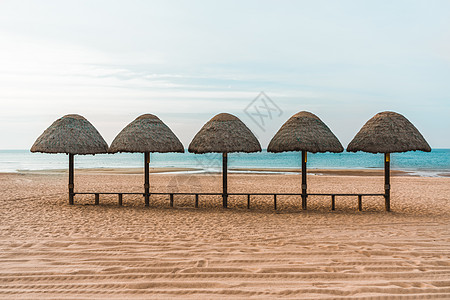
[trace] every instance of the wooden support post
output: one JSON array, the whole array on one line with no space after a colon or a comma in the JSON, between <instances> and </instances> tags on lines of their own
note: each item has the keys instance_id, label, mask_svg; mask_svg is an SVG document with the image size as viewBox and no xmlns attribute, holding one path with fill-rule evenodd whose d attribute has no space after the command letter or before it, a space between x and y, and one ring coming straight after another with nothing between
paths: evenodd
<instances>
[{"instance_id":1,"label":"wooden support post","mask_svg":"<svg viewBox=\"0 0 450 300\"><path fill-rule=\"evenodd\" d=\"M277 196L278 195L274 194L274 210L277 210Z\"/></svg>"},{"instance_id":2,"label":"wooden support post","mask_svg":"<svg viewBox=\"0 0 450 300\"><path fill-rule=\"evenodd\" d=\"M385 210L389 212L390 210L390 153L385 153Z\"/></svg>"},{"instance_id":3,"label":"wooden support post","mask_svg":"<svg viewBox=\"0 0 450 300\"><path fill-rule=\"evenodd\" d=\"M199 195L197 194L195 194L195 208L198 208L199 206Z\"/></svg>"},{"instance_id":4,"label":"wooden support post","mask_svg":"<svg viewBox=\"0 0 450 300\"><path fill-rule=\"evenodd\" d=\"M358 195L358 210L361 211L362 211L362 195Z\"/></svg>"},{"instance_id":5,"label":"wooden support post","mask_svg":"<svg viewBox=\"0 0 450 300\"><path fill-rule=\"evenodd\" d=\"M124 194L120 193L118 195L118 205L121 206L123 205L123 195Z\"/></svg>"},{"instance_id":6,"label":"wooden support post","mask_svg":"<svg viewBox=\"0 0 450 300\"><path fill-rule=\"evenodd\" d=\"M302 209L305 210L307 209L307 151L303 150L302 153L302 196L301 194L302 200Z\"/></svg>"},{"instance_id":7,"label":"wooden support post","mask_svg":"<svg viewBox=\"0 0 450 300\"><path fill-rule=\"evenodd\" d=\"M332 197L331 200L331 210L334 211L335 209L335 195L330 196Z\"/></svg>"},{"instance_id":8,"label":"wooden support post","mask_svg":"<svg viewBox=\"0 0 450 300\"><path fill-rule=\"evenodd\" d=\"M149 152L145 152L144 155L144 178L145 176L144 188L145 206L148 207L149 205L149 197L150 199L149 190L149 168L150 158L150 154Z\"/></svg>"},{"instance_id":9,"label":"wooden support post","mask_svg":"<svg viewBox=\"0 0 450 300\"><path fill-rule=\"evenodd\" d=\"M223 154L223 172L222 170L223 176L223 208L227 208L227 201L228 197L227 188L227 154L225 151Z\"/></svg>"},{"instance_id":10,"label":"wooden support post","mask_svg":"<svg viewBox=\"0 0 450 300\"><path fill-rule=\"evenodd\" d=\"M170 196L170 207L174 207L174 194L171 193Z\"/></svg>"},{"instance_id":11,"label":"wooden support post","mask_svg":"<svg viewBox=\"0 0 450 300\"><path fill-rule=\"evenodd\" d=\"M69 199L69 205L73 205L74 203L74 154L69 154L69 181L68 185Z\"/></svg>"},{"instance_id":12,"label":"wooden support post","mask_svg":"<svg viewBox=\"0 0 450 300\"><path fill-rule=\"evenodd\" d=\"M247 209L250 209L250 194L248 194L247 197Z\"/></svg>"},{"instance_id":13,"label":"wooden support post","mask_svg":"<svg viewBox=\"0 0 450 300\"><path fill-rule=\"evenodd\" d=\"M95 193L95 205L99 205L99 194L97 193Z\"/></svg>"}]
</instances>

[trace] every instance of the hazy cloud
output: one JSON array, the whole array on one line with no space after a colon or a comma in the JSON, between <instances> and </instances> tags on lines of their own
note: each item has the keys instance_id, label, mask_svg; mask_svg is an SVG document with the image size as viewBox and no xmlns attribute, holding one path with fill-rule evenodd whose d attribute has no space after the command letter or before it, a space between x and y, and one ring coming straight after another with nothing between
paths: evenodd
<instances>
[{"instance_id":1,"label":"hazy cloud","mask_svg":"<svg viewBox=\"0 0 450 300\"><path fill-rule=\"evenodd\" d=\"M28 148L39 134L57 118L68 113L78 113L87 117L110 142L126 124L142 113L156 113L175 131L186 146L197 130L216 113L229 112L238 115L258 135L264 147L284 121L299 110L309 110L320 116L346 145L364 122L380 110L394 110L404 114L420 129L433 147L450 147L449 141L441 138L450 131L450 86L447 81L450 76L450 3L445 1L214 1L0 1L0 124L1 148ZM262 90L283 110L283 115L269 123L265 131L261 131L243 111Z\"/></svg>"}]
</instances>

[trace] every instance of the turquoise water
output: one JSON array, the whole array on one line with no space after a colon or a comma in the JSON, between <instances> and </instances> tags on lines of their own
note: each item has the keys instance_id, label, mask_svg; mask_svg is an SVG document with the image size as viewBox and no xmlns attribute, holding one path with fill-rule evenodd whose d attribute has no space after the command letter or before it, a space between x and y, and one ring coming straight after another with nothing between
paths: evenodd
<instances>
[{"instance_id":1,"label":"turquoise water","mask_svg":"<svg viewBox=\"0 0 450 300\"><path fill-rule=\"evenodd\" d=\"M411 171L420 175L431 176L438 176L443 173L450 173L450 149L434 149L428 153L417 151L391 154L391 169ZM64 169L68 168L68 156L64 154L50 154L32 153L27 150L0 150L0 172L16 172L20 170L33 170ZM372 154L360 152L356 153L343 152L338 154L328 153L308 154L308 169L361 169L384 168L383 154ZM249 154L239 153L230 153L228 160L230 168L301 168L301 154L296 152L290 152L274 154L264 151L260 153L253 153ZM220 154L193 154L187 153L151 153L151 167L183 167L198 168L208 172L221 170L222 159ZM120 154L79 155L75 156L75 168L139 168L143 166L143 154L120 153Z\"/></svg>"}]
</instances>

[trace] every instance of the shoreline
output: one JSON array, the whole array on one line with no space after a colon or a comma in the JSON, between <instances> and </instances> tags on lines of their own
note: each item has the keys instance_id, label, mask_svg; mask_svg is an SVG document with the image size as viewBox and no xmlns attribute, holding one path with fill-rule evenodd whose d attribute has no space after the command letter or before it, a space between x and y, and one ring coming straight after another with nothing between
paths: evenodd
<instances>
[{"instance_id":1,"label":"shoreline","mask_svg":"<svg viewBox=\"0 0 450 300\"><path fill-rule=\"evenodd\" d=\"M330 176L384 176L384 169L319 169L309 168L307 171L308 175L319 176L325 175ZM77 174L96 175L140 175L144 173L142 168L82 168L80 169L75 169ZM263 175L286 174L301 174L301 169L285 168L228 168L229 174L244 174ZM163 167L154 167L149 169L151 174L195 174L200 175L221 174L221 171L207 171L201 168ZM450 172L441 170L391 170L391 176L427 177L450 177ZM15 172L0 172L0 174L46 174L51 175L68 173L68 169L44 169L42 170L18 170Z\"/></svg>"}]
</instances>

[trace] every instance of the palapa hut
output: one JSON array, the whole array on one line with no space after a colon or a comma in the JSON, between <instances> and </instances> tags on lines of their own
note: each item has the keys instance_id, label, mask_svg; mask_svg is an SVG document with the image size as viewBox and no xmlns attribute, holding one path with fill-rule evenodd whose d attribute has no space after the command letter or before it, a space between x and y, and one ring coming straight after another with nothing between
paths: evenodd
<instances>
[{"instance_id":1,"label":"palapa hut","mask_svg":"<svg viewBox=\"0 0 450 300\"><path fill-rule=\"evenodd\" d=\"M250 130L240 119L233 115L226 113L220 113L207 122L194 137L189 146L188 151L196 154L211 153L222 153L223 161L223 207L226 208L228 195L227 190L227 154L234 152L243 152L248 153L261 151L260 143Z\"/></svg>"},{"instance_id":2,"label":"palapa hut","mask_svg":"<svg viewBox=\"0 0 450 300\"><path fill-rule=\"evenodd\" d=\"M390 211L390 153L399 152L403 152L420 150L421 151L430 152L431 148L424 138L414 125L406 118L402 115L395 112L385 111L377 114L369 120L364 125L349 144L346 151L353 152L362 151L372 153L384 153L385 159L385 205L386 211Z\"/></svg>"},{"instance_id":3,"label":"palapa hut","mask_svg":"<svg viewBox=\"0 0 450 300\"><path fill-rule=\"evenodd\" d=\"M31 152L54 153L65 153L69 155L69 204L73 206L74 198L74 154L84 155L91 154L107 153L108 145L100 134L92 124L82 116L75 114L68 114L57 120L39 136L31 148Z\"/></svg>"},{"instance_id":4,"label":"palapa hut","mask_svg":"<svg viewBox=\"0 0 450 300\"><path fill-rule=\"evenodd\" d=\"M175 152L184 153L184 147L180 141L168 126L161 121L157 116L150 114L144 114L135 119L135 120L126 126L115 138L111 144L109 151L111 153L123 152L134 153L144 153L144 184L145 206L149 206L149 174L150 152L160 152L160 153Z\"/></svg>"},{"instance_id":5,"label":"palapa hut","mask_svg":"<svg viewBox=\"0 0 450 300\"><path fill-rule=\"evenodd\" d=\"M307 209L307 152L318 153L329 152L342 153L344 149L339 141L326 124L321 121L317 116L309 112L303 111L292 116L289 120L285 122L272 139L268 145L267 152L302 151L302 209Z\"/></svg>"}]
</instances>

